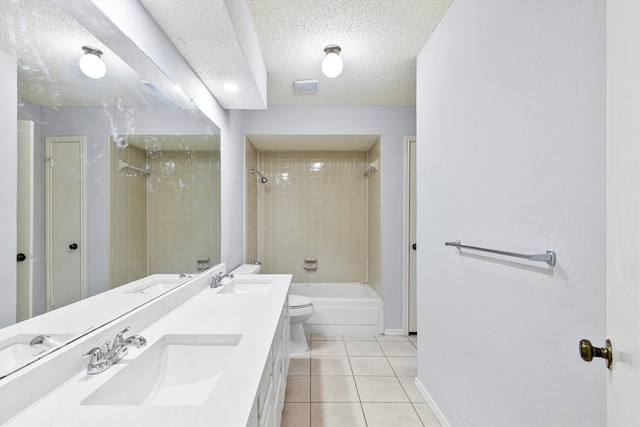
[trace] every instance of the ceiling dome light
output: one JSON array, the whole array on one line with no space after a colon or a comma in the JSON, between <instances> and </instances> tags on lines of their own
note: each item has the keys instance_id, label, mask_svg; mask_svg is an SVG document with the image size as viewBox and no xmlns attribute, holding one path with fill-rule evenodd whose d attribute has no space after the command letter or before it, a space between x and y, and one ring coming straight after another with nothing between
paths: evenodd
<instances>
[{"instance_id":1,"label":"ceiling dome light","mask_svg":"<svg viewBox=\"0 0 640 427\"><path fill-rule=\"evenodd\" d=\"M91 47L83 46L82 49L85 53L79 60L79 65L82 72L89 77L96 79L101 78L106 74L106 66L102 59L101 60L102 51Z\"/></svg>"},{"instance_id":2,"label":"ceiling dome light","mask_svg":"<svg viewBox=\"0 0 640 427\"><path fill-rule=\"evenodd\" d=\"M330 45L325 47L324 51L326 55L322 62L322 71L324 75L330 78L334 78L341 74L343 67L343 62L339 54L341 52L341 48L336 45Z\"/></svg>"}]
</instances>

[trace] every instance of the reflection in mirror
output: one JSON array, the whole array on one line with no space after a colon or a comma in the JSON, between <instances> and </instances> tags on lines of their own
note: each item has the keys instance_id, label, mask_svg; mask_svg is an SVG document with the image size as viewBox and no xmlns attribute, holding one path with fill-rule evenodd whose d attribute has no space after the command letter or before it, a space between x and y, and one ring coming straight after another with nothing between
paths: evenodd
<instances>
[{"instance_id":1,"label":"reflection in mirror","mask_svg":"<svg viewBox=\"0 0 640 427\"><path fill-rule=\"evenodd\" d=\"M16 284L16 300L3 300L2 305L15 310L18 323L11 325L2 317L0 333L0 352L5 344L21 348L14 338L48 334L61 344L104 324L148 301L159 293L104 292L110 289L153 273L189 273L220 262L219 185L219 129L197 109L182 109L149 82L156 81L159 71L139 74L113 53L109 48L61 10L57 2L46 0L0 0L0 55L15 58L17 65L17 82L0 86L15 96L4 96L0 103L18 104L16 119L25 121L27 147L29 188L28 213L17 215L31 231L31 244L15 252L24 254L28 280ZM65 167L62 174L75 179L85 176L80 188L87 201L80 203L78 219L71 221L63 215L59 225L76 224L84 235L74 236L65 242L62 253L80 257L77 278L81 297L92 297L60 308L55 298L52 271L56 268L47 260L51 253L47 248L52 236L61 232L55 221L47 221L47 200L57 198L53 193L47 196L47 170L58 165L55 152L47 154L45 143L61 139L82 140L77 166ZM114 172L110 168L110 150L118 150L115 167L120 155L126 160L125 146L133 147L139 143L145 153L145 161L129 163L151 168L145 180L146 202L136 201L145 209L146 237L131 232L134 222L133 200L119 201L109 187L110 180L137 179L141 173L132 169ZM85 44L100 49L108 72L102 79L91 79L80 72L78 62ZM53 346L38 353L38 357L55 350ZM127 187L120 182L119 192ZM64 186L56 194L65 194Z\"/></svg>"},{"instance_id":2,"label":"reflection in mirror","mask_svg":"<svg viewBox=\"0 0 640 427\"><path fill-rule=\"evenodd\" d=\"M110 148L109 287L115 287L151 274L202 271L220 261L220 162L219 139L212 135L124 135L111 140Z\"/></svg>"}]
</instances>

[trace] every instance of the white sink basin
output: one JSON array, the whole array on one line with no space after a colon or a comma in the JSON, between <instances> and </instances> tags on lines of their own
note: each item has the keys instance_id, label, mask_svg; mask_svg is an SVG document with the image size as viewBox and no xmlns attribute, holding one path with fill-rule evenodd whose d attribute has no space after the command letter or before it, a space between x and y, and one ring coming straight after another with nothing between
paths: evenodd
<instances>
[{"instance_id":1,"label":"white sink basin","mask_svg":"<svg viewBox=\"0 0 640 427\"><path fill-rule=\"evenodd\" d=\"M223 287L218 293L223 294L267 294L271 288L273 281L269 279L255 279L235 278Z\"/></svg>"},{"instance_id":2,"label":"white sink basin","mask_svg":"<svg viewBox=\"0 0 640 427\"><path fill-rule=\"evenodd\" d=\"M83 401L80 405L126 405L169 406L196 406L204 404L225 369L243 335L166 335L140 355Z\"/></svg>"},{"instance_id":3,"label":"white sink basin","mask_svg":"<svg viewBox=\"0 0 640 427\"><path fill-rule=\"evenodd\" d=\"M159 295L176 287L190 278L186 277L180 277L177 275L162 275L153 275L140 280L141 284L133 287L131 290L125 291L128 293L150 295L154 296Z\"/></svg>"},{"instance_id":4,"label":"white sink basin","mask_svg":"<svg viewBox=\"0 0 640 427\"><path fill-rule=\"evenodd\" d=\"M30 343L33 338L41 334L22 334L14 336L0 342L0 376L3 376L23 366L27 363L35 359L40 355L68 340L73 335L67 334L42 334L50 337L52 339L44 343L31 345Z\"/></svg>"}]
</instances>

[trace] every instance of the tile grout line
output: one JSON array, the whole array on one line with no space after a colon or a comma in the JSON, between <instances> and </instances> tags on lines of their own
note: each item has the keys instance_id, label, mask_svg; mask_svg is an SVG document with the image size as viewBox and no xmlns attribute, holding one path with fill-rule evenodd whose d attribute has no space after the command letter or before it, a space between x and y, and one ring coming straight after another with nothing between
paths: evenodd
<instances>
[{"instance_id":1,"label":"tile grout line","mask_svg":"<svg viewBox=\"0 0 640 427\"><path fill-rule=\"evenodd\" d=\"M360 395L360 391L358 387L357 383L355 380L355 374L353 370L353 367L351 363L351 356L349 356L348 351L346 348L346 343L345 345L345 349L347 353L347 356L352 375L352 379L354 383L358 396L360 409L364 420L365 422L365 427L368 427L369 424L364 410L362 399Z\"/></svg>"}]
</instances>

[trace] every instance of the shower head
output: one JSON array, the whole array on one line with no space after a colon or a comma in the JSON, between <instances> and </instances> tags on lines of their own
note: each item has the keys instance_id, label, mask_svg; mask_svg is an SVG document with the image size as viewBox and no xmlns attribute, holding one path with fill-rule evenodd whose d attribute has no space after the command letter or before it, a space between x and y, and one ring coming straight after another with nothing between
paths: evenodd
<instances>
[{"instance_id":1,"label":"shower head","mask_svg":"<svg viewBox=\"0 0 640 427\"><path fill-rule=\"evenodd\" d=\"M267 178L261 173L258 171L254 169L251 169L251 173L254 175L258 175L260 178L261 183L265 184L266 183L268 182Z\"/></svg>"}]
</instances>

